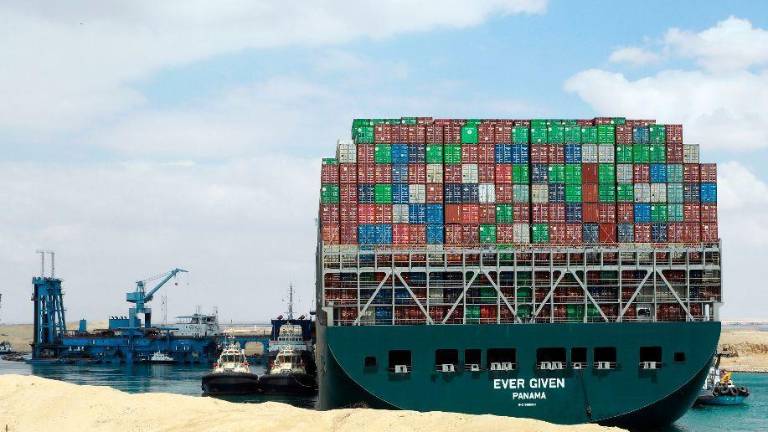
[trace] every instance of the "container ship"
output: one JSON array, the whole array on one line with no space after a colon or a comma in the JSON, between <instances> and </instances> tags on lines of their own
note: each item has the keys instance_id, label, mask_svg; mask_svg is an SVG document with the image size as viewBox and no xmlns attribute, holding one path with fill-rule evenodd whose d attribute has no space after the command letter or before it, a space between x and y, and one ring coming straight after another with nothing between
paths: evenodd
<instances>
[{"instance_id":1,"label":"container ship","mask_svg":"<svg viewBox=\"0 0 768 432\"><path fill-rule=\"evenodd\" d=\"M593 422L628 427L648 427L671 424L692 406L707 375L720 333L718 310L721 303L721 246L718 234L716 164L699 163L699 145L683 143L683 126L615 117L573 120L445 119L409 117L394 119L355 119L351 138L337 141L336 156L322 161L316 274L317 352L320 409L354 406L528 417L564 424Z\"/></svg>"}]
</instances>

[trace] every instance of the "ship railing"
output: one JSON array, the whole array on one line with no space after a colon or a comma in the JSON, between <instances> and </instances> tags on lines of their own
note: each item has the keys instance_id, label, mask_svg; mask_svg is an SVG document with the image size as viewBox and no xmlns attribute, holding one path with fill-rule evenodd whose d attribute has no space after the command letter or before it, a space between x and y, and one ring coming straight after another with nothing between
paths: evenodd
<instances>
[{"instance_id":1,"label":"ship railing","mask_svg":"<svg viewBox=\"0 0 768 432\"><path fill-rule=\"evenodd\" d=\"M588 362L571 362L571 364L570 364L572 369L586 369L588 364L586 363Z\"/></svg>"},{"instance_id":2,"label":"ship railing","mask_svg":"<svg viewBox=\"0 0 768 432\"><path fill-rule=\"evenodd\" d=\"M435 369L437 372L444 373L452 373L456 372L456 365L452 363L442 363L444 364L440 364L436 365Z\"/></svg>"},{"instance_id":3,"label":"ship railing","mask_svg":"<svg viewBox=\"0 0 768 432\"><path fill-rule=\"evenodd\" d=\"M517 363L513 362L491 362L489 370L493 372L499 372L512 371L517 369Z\"/></svg>"},{"instance_id":4,"label":"ship railing","mask_svg":"<svg viewBox=\"0 0 768 432\"><path fill-rule=\"evenodd\" d=\"M653 370L660 369L662 366L662 362L652 361L643 361L639 362L639 364L640 369L649 370Z\"/></svg>"},{"instance_id":5,"label":"ship railing","mask_svg":"<svg viewBox=\"0 0 768 432\"><path fill-rule=\"evenodd\" d=\"M594 368L600 370L609 370L614 369L618 366L616 362L604 361L595 361L593 365Z\"/></svg>"},{"instance_id":6,"label":"ship railing","mask_svg":"<svg viewBox=\"0 0 768 432\"><path fill-rule=\"evenodd\" d=\"M563 370L565 367L565 362L559 361L542 361L537 364L537 368L540 370Z\"/></svg>"},{"instance_id":7,"label":"ship railing","mask_svg":"<svg viewBox=\"0 0 768 432\"><path fill-rule=\"evenodd\" d=\"M473 372L477 372L481 371L481 369L480 364L474 363L468 363L466 364L465 365L465 370Z\"/></svg>"}]
</instances>

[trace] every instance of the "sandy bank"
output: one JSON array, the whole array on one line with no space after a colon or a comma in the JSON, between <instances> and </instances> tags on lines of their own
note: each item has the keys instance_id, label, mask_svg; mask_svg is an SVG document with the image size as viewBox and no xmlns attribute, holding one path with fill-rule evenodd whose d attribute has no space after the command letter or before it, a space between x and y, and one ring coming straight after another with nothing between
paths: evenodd
<instances>
[{"instance_id":1,"label":"sandy bank","mask_svg":"<svg viewBox=\"0 0 768 432\"><path fill-rule=\"evenodd\" d=\"M736 353L736 357L722 357L721 366L728 370L735 371L768 373L768 332L751 329L724 329L721 335L720 342L720 351L724 346L729 346L730 350Z\"/></svg>"},{"instance_id":2,"label":"sandy bank","mask_svg":"<svg viewBox=\"0 0 768 432\"><path fill-rule=\"evenodd\" d=\"M476 416L446 413L419 413L407 411L384 411L364 409L352 409L321 412L296 408L281 403L237 404L206 398L157 393L132 395L106 387L82 386L30 376L6 375L0 378L0 430L9 432L72 431L154 432L237 431L259 432L326 431L343 432L376 431L473 432L504 431L528 432L541 431L620 431L615 428L607 428L595 425L559 426L535 420L506 418L487 415Z\"/></svg>"}]
</instances>

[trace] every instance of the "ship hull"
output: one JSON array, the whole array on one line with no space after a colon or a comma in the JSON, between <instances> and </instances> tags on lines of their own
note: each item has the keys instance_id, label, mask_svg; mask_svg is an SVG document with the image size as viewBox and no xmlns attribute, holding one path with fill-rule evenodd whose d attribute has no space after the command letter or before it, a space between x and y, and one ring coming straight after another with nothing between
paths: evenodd
<instances>
[{"instance_id":1,"label":"ship hull","mask_svg":"<svg viewBox=\"0 0 768 432\"><path fill-rule=\"evenodd\" d=\"M258 375L250 373L224 372L222 373L212 373L205 375L202 379L202 390L205 395L238 395L255 394L261 392Z\"/></svg>"},{"instance_id":2,"label":"ship hull","mask_svg":"<svg viewBox=\"0 0 768 432\"><path fill-rule=\"evenodd\" d=\"M361 326L329 327L319 324L317 350L320 409L329 409L350 406L428 411L445 411L535 418L562 424L571 424L592 422L629 427L650 427L671 424L692 406L706 377L720 333L720 322L666 323L601 323L402 326ZM573 347L587 348L587 369L577 370L567 366L562 370L541 370L537 368L537 350L543 348L565 348L569 356ZM487 365L487 349L515 348L517 368L511 371L489 371ZM439 349L456 349L459 354L458 364L454 373L437 372L434 353ZM616 347L616 369L599 370L594 367L594 347ZM393 373L387 363L390 350L410 350L411 364L407 374ZM662 366L654 371L640 368L640 347L660 347L662 351ZM464 370L465 349L479 349L482 353L481 370L476 372ZM376 358L376 366L366 365L366 357Z\"/></svg>"},{"instance_id":3,"label":"ship hull","mask_svg":"<svg viewBox=\"0 0 768 432\"><path fill-rule=\"evenodd\" d=\"M307 374L299 373L294 373L290 374L271 374L263 375L260 379L260 386L265 393L272 394L294 394L309 395L317 393L317 386L315 377Z\"/></svg>"}]
</instances>

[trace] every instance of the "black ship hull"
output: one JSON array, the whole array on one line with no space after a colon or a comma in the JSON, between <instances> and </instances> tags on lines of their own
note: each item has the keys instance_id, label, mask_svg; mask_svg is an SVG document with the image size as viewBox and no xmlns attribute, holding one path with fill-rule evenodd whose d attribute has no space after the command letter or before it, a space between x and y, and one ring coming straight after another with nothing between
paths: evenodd
<instances>
[{"instance_id":1,"label":"black ship hull","mask_svg":"<svg viewBox=\"0 0 768 432\"><path fill-rule=\"evenodd\" d=\"M225 372L223 373L210 373L202 377L202 390L205 395L240 395L260 393L259 379L256 374L248 373Z\"/></svg>"}]
</instances>

